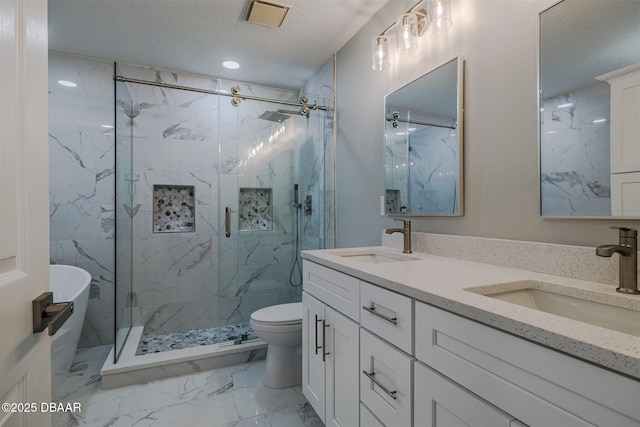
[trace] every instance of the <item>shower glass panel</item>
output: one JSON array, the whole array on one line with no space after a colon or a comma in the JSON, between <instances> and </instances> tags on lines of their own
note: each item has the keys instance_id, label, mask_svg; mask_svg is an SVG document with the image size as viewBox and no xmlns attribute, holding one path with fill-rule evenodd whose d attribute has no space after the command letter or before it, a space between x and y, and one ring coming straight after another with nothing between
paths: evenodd
<instances>
[{"instance_id":1,"label":"shower glass panel","mask_svg":"<svg viewBox=\"0 0 640 427\"><path fill-rule=\"evenodd\" d=\"M115 82L115 126L116 146L115 153L116 157L115 202L116 229L115 236L115 248L117 260L115 291L115 326L114 363L117 362L132 325L132 306L131 302L132 288L132 277L133 201L133 140L132 125L134 104L125 83ZM114 64L114 75L120 75L118 67Z\"/></svg>"},{"instance_id":2,"label":"shower glass panel","mask_svg":"<svg viewBox=\"0 0 640 427\"><path fill-rule=\"evenodd\" d=\"M241 93L257 99L243 99L234 106L230 97L216 94L233 87L235 83L190 76L188 84L197 86L200 91L184 87L147 84L168 81L182 84L181 76L160 73L143 77L148 81L116 82L117 152L117 250L116 261L118 296L116 300L117 327L125 331L133 328L132 336L142 335L136 355L218 343L225 344L255 338L249 324L251 312L269 305L300 301L302 288L300 250L321 248L325 246L324 208L325 178L333 175L324 170L325 133L328 120L324 111L310 109L308 115L301 115L297 92L241 83ZM147 72L121 65L124 75ZM124 331L115 348L119 354L126 336ZM318 97L309 96L309 104L316 102Z\"/></svg>"},{"instance_id":3,"label":"shower glass panel","mask_svg":"<svg viewBox=\"0 0 640 427\"><path fill-rule=\"evenodd\" d=\"M227 238L224 232L220 232L220 296L218 307L221 317L221 340L251 339L256 337L249 328L250 316L253 311L271 305L301 301L302 279L300 250L321 248L323 243L323 202L321 182L324 177L323 171L319 169L323 138L320 125L324 112L311 110L308 117L300 114L300 107L253 100L243 100L240 106L234 107L226 98L220 98L220 117L220 201L221 229L225 229L224 216L229 214L231 227ZM259 96L297 102L297 94L260 88ZM259 89L253 86L252 93Z\"/></svg>"}]
</instances>

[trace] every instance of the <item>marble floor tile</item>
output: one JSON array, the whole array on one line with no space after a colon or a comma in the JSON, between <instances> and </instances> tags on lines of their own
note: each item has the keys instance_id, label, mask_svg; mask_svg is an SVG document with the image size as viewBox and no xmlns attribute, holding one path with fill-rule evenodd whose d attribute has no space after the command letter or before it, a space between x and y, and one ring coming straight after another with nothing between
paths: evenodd
<instances>
[{"instance_id":1,"label":"marble floor tile","mask_svg":"<svg viewBox=\"0 0 640 427\"><path fill-rule=\"evenodd\" d=\"M53 418L53 427L93 426L98 427L166 427L194 427L207 426L211 427L254 426L301 427L322 427L322 423L302 394L300 386L276 390L266 388L261 384L265 365L264 360L187 375L105 390L101 388L99 372L110 346L82 350L78 351L67 383L58 402L80 402L82 409L80 413L57 413Z\"/></svg>"}]
</instances>

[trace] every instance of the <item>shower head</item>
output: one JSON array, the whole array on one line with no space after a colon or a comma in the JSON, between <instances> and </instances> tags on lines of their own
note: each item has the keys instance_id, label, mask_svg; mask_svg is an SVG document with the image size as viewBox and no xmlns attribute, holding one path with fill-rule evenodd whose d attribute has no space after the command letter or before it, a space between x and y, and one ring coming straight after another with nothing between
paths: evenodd
<instances>
[{"instance_id":1,"label":"shower head","mask_svg":"<svg viewBox=\"0 0 640 427\"><path fill-rule=\"evenodd\" d=\"M276 110L272 111L266 111L261 115L257 118L261 119L279 123L281 123L290 118L289 112L280 110ZM292 113L297 114L297 111Z\"/></svg>"}]
</instances>

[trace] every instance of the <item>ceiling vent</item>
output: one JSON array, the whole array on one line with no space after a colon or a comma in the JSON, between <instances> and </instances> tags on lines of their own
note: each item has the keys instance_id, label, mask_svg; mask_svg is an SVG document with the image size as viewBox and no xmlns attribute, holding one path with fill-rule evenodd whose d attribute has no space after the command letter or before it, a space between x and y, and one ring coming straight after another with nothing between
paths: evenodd
<instances>
[{"instance_id":1,"label":"ceiling vent","mask_svg":"<svg viewBox=\"0 0 640 427\"><path fill-rule=\"evenodd\" d=\"M255 0L250 4L246 20L249 22L266 26L275 27L277 28L281 26L290 7L278 4L266 2L259 0Z\"/></svg>"}]
</instances>

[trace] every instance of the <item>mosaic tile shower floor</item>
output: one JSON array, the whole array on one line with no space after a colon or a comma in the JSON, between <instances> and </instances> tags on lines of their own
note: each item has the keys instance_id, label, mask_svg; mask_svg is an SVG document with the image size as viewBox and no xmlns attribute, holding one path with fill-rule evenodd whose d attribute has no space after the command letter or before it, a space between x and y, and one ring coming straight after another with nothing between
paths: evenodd
<instances>
[{"instance_id":1,"label":"mosaic tile shower floor","mask_svg":"<svg viewBox=\"0 0 640 427\"><path fill-rule=\"evenodd\" d=\"M239 339L250 340L258 338L253 331L249 323L241 323L241 324L218 327L207 329L194 329L180 332L143 335L136 352L136 356L147 354L181 349L200 346L209 345L231 341L235 341Z\"/></svg>"}]
</instances>

